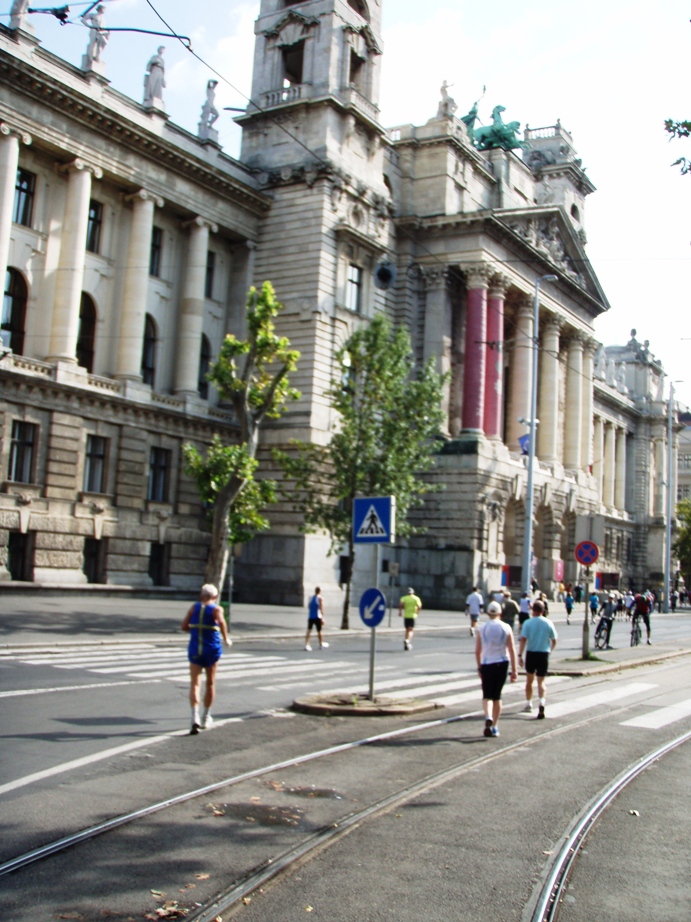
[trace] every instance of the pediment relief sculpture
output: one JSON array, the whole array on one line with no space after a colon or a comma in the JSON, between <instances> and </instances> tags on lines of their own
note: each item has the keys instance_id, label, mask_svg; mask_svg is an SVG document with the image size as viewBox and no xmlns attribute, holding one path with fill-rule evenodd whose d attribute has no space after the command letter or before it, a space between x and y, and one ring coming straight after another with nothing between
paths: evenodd
<instances>
[{"instance_id":1,"label":"pediment relief sculpture","mask_svg":"<svg viewBox=\"0 0 691 922\"><path fill-rule=\"evenodd\" d=\"M582 287L586 288L586 278L576 267L575 263L568 254L564 236L559 228L559 221L555 215L542 218L520 218L508 223L509 227L531 245L543 253L565 274Z\"/></svg>"}]
</instances>

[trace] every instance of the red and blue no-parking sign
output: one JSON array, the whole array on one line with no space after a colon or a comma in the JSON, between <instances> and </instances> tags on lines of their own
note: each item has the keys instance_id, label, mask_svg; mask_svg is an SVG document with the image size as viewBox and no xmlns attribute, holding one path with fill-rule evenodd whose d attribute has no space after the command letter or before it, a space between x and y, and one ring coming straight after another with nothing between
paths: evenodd
<instances>
[{"instance_id":1,"label":"red and blue no-parking sign","mask_svg":"<svg viewBox=\"0 0 691 922\"><path fill-rule=\"evenodd\" d=\"M575 557L578 562L584 566L590 566L598 560L599 554L599 547L592 541L587 540L579 543L575 549Z\"/></svg>"}]
</instances>

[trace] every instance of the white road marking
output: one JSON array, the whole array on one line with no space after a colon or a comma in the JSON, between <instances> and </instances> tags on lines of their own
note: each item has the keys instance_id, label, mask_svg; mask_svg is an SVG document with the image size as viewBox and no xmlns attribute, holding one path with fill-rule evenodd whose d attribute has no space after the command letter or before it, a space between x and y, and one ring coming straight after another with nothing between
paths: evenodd
<instances>
[{"instance_id":1,"label":"white road marking","mask_svg":"<svg viewBox=\"0 0 691 922\"><path fill-rule=\"evenodd\" d=\"M621 723L622 726L627 726L654 729L658 729L672 723L691 715L691 698L679 703L654 710L638 717L630 719Z\"/></svg>"},{"instance_id":2,"label":"white road marking","mask_svg":"<svg viewBox=\"0 0 691 922\"><path fill-rule=\"evenodd\" d=\"M375 691L380 691L383 689L404 688L423 681L421 676L411 676L401 679L378 682L375 674ZM355 693L363 691L363 687L360 683L359 685L343 688L335 688L324 690L319 690L319 694ZM469 677L472 673L464 672L459 673L452 673L445 677L449 681L457 679L461 679ZM438 681L439 675L432 675L428 677L428 682Z\"/></svg>"},{"instance_id":3,"label":"white road marking","mask_svg":"<svg viewBox=\"0 0 691 922\"><path fill-rule=\"evenodd\" d=\"M0 698L7 697L13 697L44 694L57 692L87 690L123 686L159 683L163 680L157 679L151 679L147 680L126 680L117 682L101 683L92 684L45 688L28 689L0 692Z\"/></svg>"},{"instance_id":4,"label":"white road marking","mask_svg":"<svg viewBox=\"0 0 691 922\"><path fill-rule=\"evenodd\" d=\"M185 655L172 657L167 664L154 662L149 665L142 663L135 663L130 666L127 662L117 666L107 667L89 668L90 671L100 674L110 674L119 672L134 675L138 674L155 676L160 674L169 673L174 666L188 673L189 664ZM217 674L235 668L246 669L255 663L262 665L271 664L272 668L278 665L291 662L283 657L260 657L250 662L245 661L224 665L224 658L221 659L217 668ZM58 666L58 668L75 668L70 666Z\"/></svg>"},{"instance_id":5,"label":"white road marking","mask_svg":"<svg viewBox=\"0 0 691 922\"><path fill-rule=\"evenodd\" d=\"M659 687L655 684L645 683L630 683L618 687L612 686L603 691L577 698L564 701L551 705L548 700L546 708L546 715L551 718L564 716L599 705L606 705L616 701L652 690Z\"/></svg>"}]
</instances>

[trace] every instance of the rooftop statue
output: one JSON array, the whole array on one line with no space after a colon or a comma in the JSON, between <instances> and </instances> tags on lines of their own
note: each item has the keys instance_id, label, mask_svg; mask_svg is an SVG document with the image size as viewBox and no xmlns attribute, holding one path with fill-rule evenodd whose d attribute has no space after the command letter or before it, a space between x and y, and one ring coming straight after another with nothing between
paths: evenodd
<instances>
[{"instance_id":1,"label":"rooftop statue","mask_svg":"<svg viewBox=\"0 0 691 922\"><path fill-rule=\"evenodd\" d=\"M518 133L520 129L520 122L516 121L504 123L500 114L505 111L505 107L499 105L494 107L492 114L493 125L489 126L483 126L473 130L473 141L478 150L500 149L507 150L528 148L528 144L518 139Z\"/></svg>"},{"instance_id":2,"label":"rooftop statue","mask_svg":"<svg viewBox=\"0 0 691 922\"><path fill-rule=\"evenodd\" d=\"M104 49L109 39L109 34L103 27L105 7L102 5L98 5L95 11L86 14L81 17L82 22L89 28L89 40L86 52L82 60L82 70L88 70L92 69L95 62L101 62L101 53Z\"/></svg>"},{"instance_id":3,"label":"rooftop statue","mask_svg":"<svg viewBox=\"0 0 691 922\"><path fill-rule=\"evenodd\" d=\"M218 132L212 127L219 117L219 113L215 106L215 93L218 82L217 80L208 80L206 91L207 96L202 108L200 120L198 127L198 137L202 140L207 140L218 141Z\"/></svg>"},{"instance_id":4,"label":"rooftop statue","mask_svg":"<svg viewBox=\"0 0 691 922\"><path fill-rule=\"evenodd\" d=\"M10 10L10 18L9 29L20 29L24 28L24 21L28 11L30 0L14 0Z\"/></svg>"},{"instance_id":5,"label":"rooftop statue","mask_svg":"<svg viewBox=\"0 0 691 922\"><path fill-rule=\"evenodd\" d=\"M459 119L466 125L468 136L472 142L475 136L474 127L475 123L478 117L478 109L479 99L472 107L468 113Z\"/></svg>"},{"instance_id":6,"label":"rooftop statue","mask_svg":"<svg viewBox=\"0 0 691 922\"><path fill-rule=\"evenodd\" d=\"M437 118L451 117L457 111L457 105L452 97L448 94L448 88L453 85L449 84L444 80L440 90L441 94L441 100L438 107Z\"/></svg>"},{"instance_id":7,"label":"rooftop statue","mask_svg":"<svg viewBox=\"0 0 691 922\"><path fill-rule=\"evenodd\" d=\"M165 50L165 46L160 46L157 50L157 52L149 61L146 67L146 73L144 79L144 97L143 102L144 106L164 109L163 102L162 92L165 87L165 64L162 55Z\"/></svg>"}]
</instances>

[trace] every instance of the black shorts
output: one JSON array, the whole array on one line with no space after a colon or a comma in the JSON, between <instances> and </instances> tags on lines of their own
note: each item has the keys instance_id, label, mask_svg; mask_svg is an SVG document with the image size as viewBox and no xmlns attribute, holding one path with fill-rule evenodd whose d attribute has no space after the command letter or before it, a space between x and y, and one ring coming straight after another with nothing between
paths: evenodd
<instances>
[{"instance_id":1,"label":"black shorts","mask_svg":"<svg viewBox=\"0 0 691 922\"><path fill-rule=\"evenodd\" d=\"M404 625L405 629L415 629L416 618L414 617L404 617Z\"/></svg>"},{"instance_id":2,"label":"black shorts","mask_svg":"<svg viewBox=\"0 0 691 922\"><path fill-rule=\"evenodd\" d=\"M493 700L494 701L501 700L502 690L507 678L509 661L497 662L499 663L484 664L480 666L483 699Z\"/></svg>"},{"instance_id":3,"label":"black shorts","mask_svg":"<svg viewBox=\"0 0 691 922\"><path fill-rule=\"evenodd\" d=\"M520 612L518 618L519 616L519 625L522 626L525 622L529 620L530 616L530 613L526 612Z\"/></svg>"},{"instance_id":4,"label":"black shorts","mask_svg":"<svg viewBox=\"0 0 691 922\"><path fill-rule=\"evenodd\" d=\"M549 653L533 651L527 651L525 659L525 667L526 673L535 674L540 677L544 677L548 674Z\"/></svg>"},{"instance_id":5,"label":"black shorts","mask_svg":"<svg viewBox=\"0 0 691 922\"><path fill-rule=\"evenodd\" d=\"M316 631L321 631L324 625L324 620L321 618L313 619L309 618L307 625L309 631L313 626L318 630Z\"/></svg>"}]
</instances>

